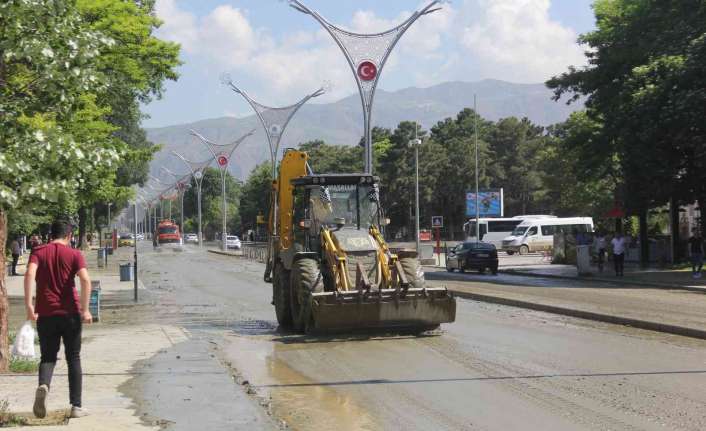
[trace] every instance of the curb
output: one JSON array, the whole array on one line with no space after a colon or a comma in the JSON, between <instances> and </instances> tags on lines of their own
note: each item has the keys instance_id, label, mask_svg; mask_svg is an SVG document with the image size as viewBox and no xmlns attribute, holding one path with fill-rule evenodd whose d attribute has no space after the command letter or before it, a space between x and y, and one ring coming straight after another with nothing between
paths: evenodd
<instances>
[{"instance_id":1,"label":"curb","mask_svg":"<svg viewBox=\"0 0 706 431\"><path fill-rule=\"evenodd\" d=\"M510 269L502 269L497 272L505 274L520 276L525 276L541 278L546 278L570 280L587 281L599 283L616 284L629 285L633 286L638 285L660 289L679 290L698 292L706 293L706 288L695 287L680 285L672 285L664 283L660 283L639 281L630 281L622 279L612 279L588 277L556 275L557 274L546 274L521 271Z\"/></svg>"},{"instance_id":2,"label":"curb","mask_svg":"<svg viewBox=\"0 0 706 431\"><path fill-rule=\"evenodd\" d=\"M706 340L706 330L662 323L600 313L526 301L475 293L448 289L456 296L467 299L490 303L527 309L595 321L632 327L641 329L699 339Z\"/></svg>"},{"instance_id":3,"label":"curb","mask_svg":"<svg viewBox=\"0 0 706 431\"><path fill-rule=\"evenodd\" d=\"M219 250L208 249L207 252L215 254L233 257L242 257L242 254L236 254L233 252L226 252Z\"/></svg>"}]
</instances>

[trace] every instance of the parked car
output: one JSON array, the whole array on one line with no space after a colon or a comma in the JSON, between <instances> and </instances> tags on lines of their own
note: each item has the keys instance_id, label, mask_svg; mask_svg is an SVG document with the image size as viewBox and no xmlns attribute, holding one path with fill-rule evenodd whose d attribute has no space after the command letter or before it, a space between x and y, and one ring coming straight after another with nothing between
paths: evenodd
<instances>
[{"instance_id":1,"label":"parked car","mask_svg":"<svg viewBox=\"0 0 706 431\"><path fill-rule=\"evenodd\" d=\"M226 248L240 250L242 245L240 240L237 236L233 235L227 235L226 238Z\"/></svg>"},{"instance_id":2,"label":"parked car","mask_svg":"<svg viewBox=\"0 0 706 431\"><path fill-rule=\"evenodd\" d=\"M140 233L139 232L136 236L137 240L140 241L144 240L145 238L144 234Z\"/></svg>"},{"instance_id":3,"label":"parked car","mask_svg":"<svg viewBox=\"0 0 706 431\"><path fill-rule=\"evenodd\" d=\"M498 270L498 256L496 246L490 243L472 241L468 241L459 244L453 248L449 249L446 258L446 267L447 271L452 272L457 269L460 273L466 270L477 270L482 274L487 270L491 271L493 275L496 275Z\"/></svg>"},{"instance_id":4,"label":"parked car","mask_svg":"<svg viewBox=\"0 0 706 431\"><path fill-rule=\"evenodd\" d=\"M184 241L187 243L198 243L198 235L194 233L186 233L184 237Z\"/></svg>"}]
</instances>

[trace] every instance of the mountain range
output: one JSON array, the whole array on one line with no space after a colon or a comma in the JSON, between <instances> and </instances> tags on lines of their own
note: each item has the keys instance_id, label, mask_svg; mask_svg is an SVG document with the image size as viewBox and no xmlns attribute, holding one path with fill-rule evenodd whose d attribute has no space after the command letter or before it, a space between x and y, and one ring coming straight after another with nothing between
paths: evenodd
<instances>
[{"instance_id":1,"label":"mountain range","mask_svg":"<svg viewBox=\"0 0 706 431\"><path fill-rule=\"evenodd\" d=\"M583 108L580 103L569 105L551 100L552 92L543 84L519 84L496 80L485 80L476 82L448 82L425 88L408 88L390 92L379 89L376 94L373 116L373 125L394 129L402 120L417 121L426 129L449 117L454 117L464 108L473 107L473 96L477 94L478 110L482 117L493 121L511 116L528 118L534 123L546 126L566 120L572 111ZM243 118L227 117L202 120L187 124L147 129L147 136L150 141L163 147L155 156L151 166L152 175L164 178L160 173L161 166L178 173L188 172L186 168L172 153L173 149L193 161L206 161L208 152L202 144L189 135L191 128L214 142L223 144L231 142L252 130L256 131L254 135L246 139L235 152L229 168L232 174L244 180L257 164L269 159L269 150L265 134L255 114ZM284 132L280 150L311 140L320 139L330 144L353 145L359 142L363 126L360 97L356 94L335 102L323 104L310 103L302 107L293 118Z\"/></svg>"}]
</instances>

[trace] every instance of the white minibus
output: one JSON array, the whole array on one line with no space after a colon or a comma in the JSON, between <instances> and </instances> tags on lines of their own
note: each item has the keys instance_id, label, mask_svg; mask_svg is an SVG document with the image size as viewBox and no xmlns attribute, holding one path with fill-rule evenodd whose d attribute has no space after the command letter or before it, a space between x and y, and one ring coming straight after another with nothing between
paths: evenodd
<instances>
[{"instance_id":1,"label":"white minibus","mask_svg":"<svg viewBox=\"0 0 706 431\"><path fill-rule=\"evenodd\" d=\"M593 221L591 217L574 217L572 218L552 218L528 219L517 225L514 231L507 237L502 240L501 249L505 251L510 255L515 253L524 254L531 252L553 250L553 237L555 233L568 233L593 232Z\"/></svg>"},{"instance_id":2,"label":"white minibus","mask_svg":"<svg viewBox=\"0 0 706 431\"><path fill-rule=\"evenodd\" d=\"M503 239L512 234L512 233L519 224L526 220L532 219L553 218L557 216L541 215L524 215L510 218L480 218L479 229L480 237L480 241L494 244L499 251L501 248ZM475 219L470 219L464 225L464 232L467 240L475 240L476 234L476 223Z\"/></svg>"}]
</instances>

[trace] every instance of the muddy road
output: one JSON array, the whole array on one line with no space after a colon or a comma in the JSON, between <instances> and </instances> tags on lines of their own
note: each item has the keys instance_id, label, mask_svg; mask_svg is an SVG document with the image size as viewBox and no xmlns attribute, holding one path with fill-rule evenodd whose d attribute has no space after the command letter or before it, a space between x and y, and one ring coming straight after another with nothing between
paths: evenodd
<instances>
[{"instance_id":1,"label":"muddy road","mask_svg":"<svg viewBox=\"0 0 706 431\"><path fill-rule=\"evenodd\" d=\"M141 256L141 277L155 305L154 318L179 324L195 341L192 350L208 349L240 384L250 401L293 430L633 430L706 430L706 342L697 340L459 299L456 324L444 325L439 335L417 337L413 336L377 335L342 337L309 337L278 332L271 301L271 286L262 281L263 265L242 259L211 254L190 246L178 253L167 249L158 253L145 248ZM189 356L188 346L181 354Z\"/></svg>"}]
</instances>

